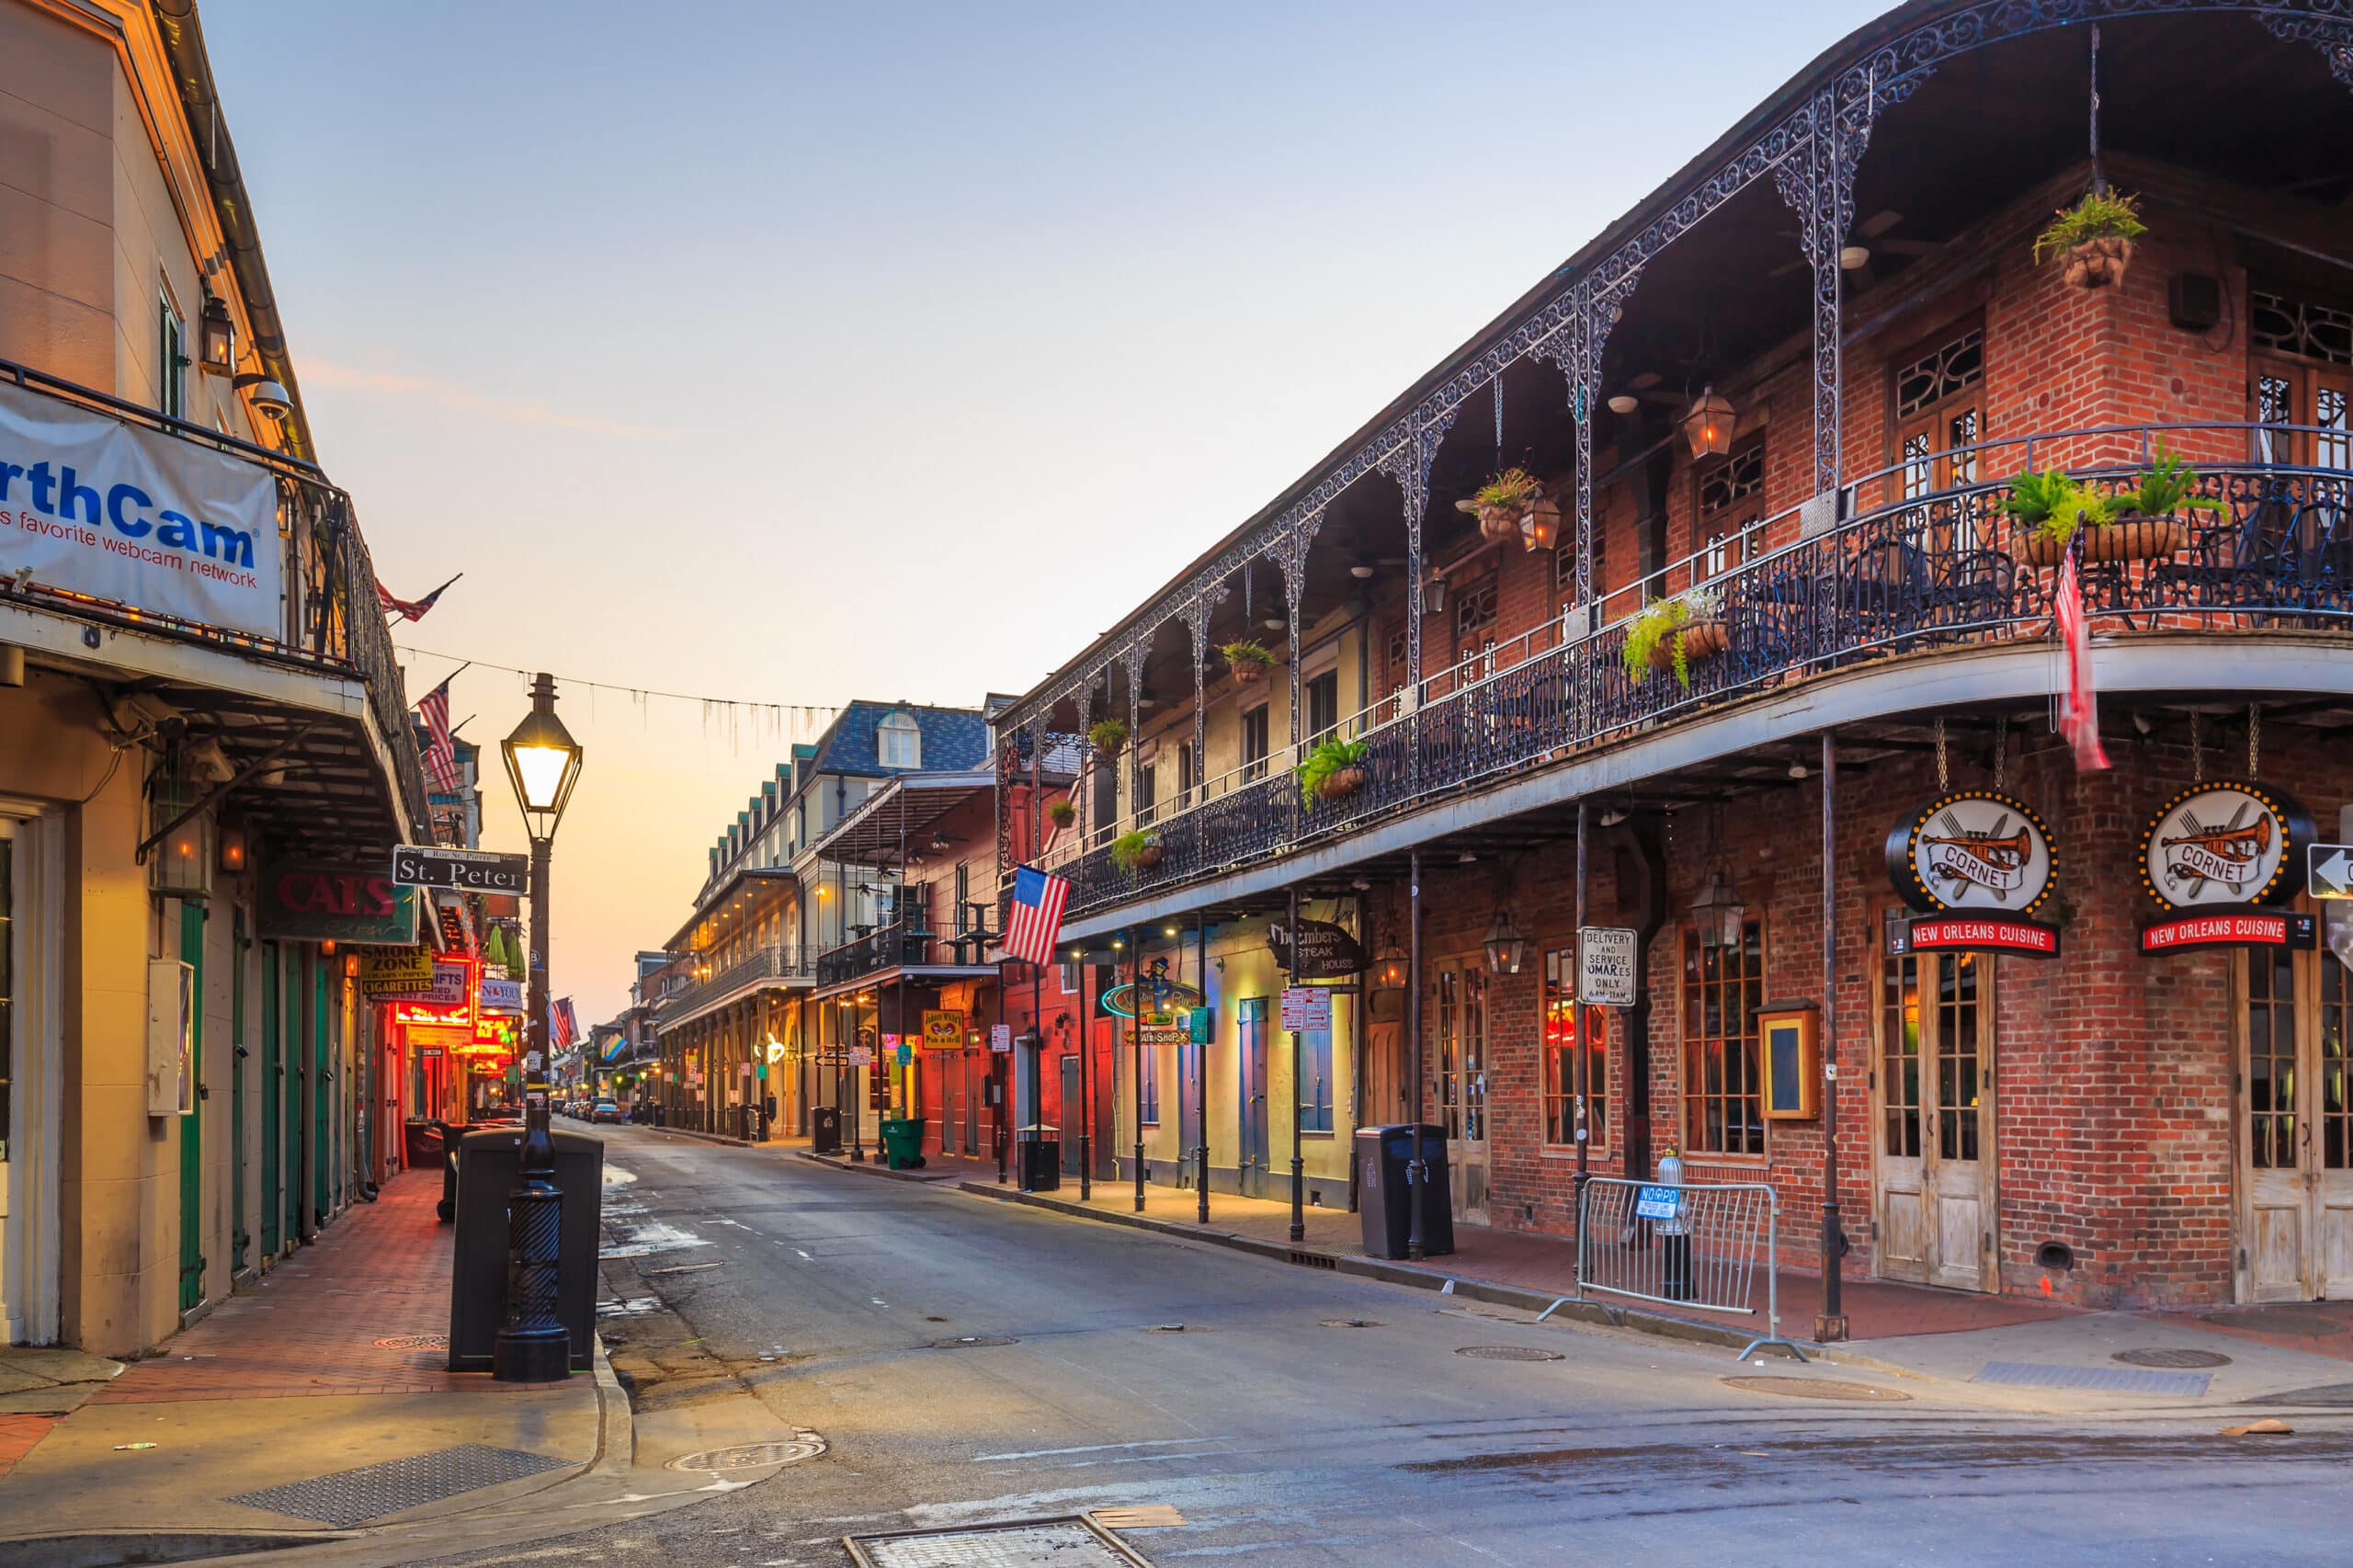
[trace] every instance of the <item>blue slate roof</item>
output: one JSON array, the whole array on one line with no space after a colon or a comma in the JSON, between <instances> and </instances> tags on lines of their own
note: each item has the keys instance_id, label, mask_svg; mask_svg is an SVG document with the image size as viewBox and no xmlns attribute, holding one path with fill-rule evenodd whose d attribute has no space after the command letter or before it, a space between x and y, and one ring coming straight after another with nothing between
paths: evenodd
<instances>
[{"instance_id":1,"label":"blue slate roof","mask_svg":"<svg viewBox=\"0 0 2353 1568\"><path fill-rule=\"evenodd\" d=\"M818 757L813 771L885 777L909 771L934 772L972 769L985 766L989 756L989 733L980 710L859 700L850 702L817 743ZM904 712L915 720L920 738L920 767L915 770L882 767L879 760L876 732L882 720L894 712Z\"/></svg>"}]
</instances>

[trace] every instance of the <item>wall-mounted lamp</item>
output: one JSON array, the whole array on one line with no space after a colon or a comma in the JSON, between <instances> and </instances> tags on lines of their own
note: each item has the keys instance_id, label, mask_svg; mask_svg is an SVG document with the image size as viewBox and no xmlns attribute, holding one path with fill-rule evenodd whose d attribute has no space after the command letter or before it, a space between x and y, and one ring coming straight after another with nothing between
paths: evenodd
<instances>
[{"instance_id":1,"label":"wall-mounted lamp","mask_svg":"<svg viewBox=\"0 0 2353 1568\"><path fill-rule=\"evenodd\" d=\"M1490 974L1518 974L1525 955L1526 942L1507 907L1499 906L1483 943Z\"/></svg>"},{"instance_id":2,"label":"wall-mounted lamp","mask_svg":"<svg viewBox=\"0 0 2353 1568\"><path fill-rule=\"evenodd\" d=\"M234 325L225 301L207 291L199 324L199 358L200 368L205 373L219 376L233 376L234 371Z\"/></svg>"}]
</instances>

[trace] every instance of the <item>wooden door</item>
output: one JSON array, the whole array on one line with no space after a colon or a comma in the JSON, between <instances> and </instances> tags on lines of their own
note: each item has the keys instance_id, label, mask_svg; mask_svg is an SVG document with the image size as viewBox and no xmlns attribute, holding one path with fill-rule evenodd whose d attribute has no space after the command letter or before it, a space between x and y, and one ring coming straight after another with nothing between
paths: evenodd
<instances>
[{"instance_id":1,"label":"wooden door","mask_svg":"<svg viewBox=\"0 0 2353 1568\"><path fill-rule=\"evenodd\" d=\"M1240 1126L1237 1156L1237 1187L1244 1196L1265 1197L1269 1189L1267 1065L1270 998L1246 998L1239 1004Z\"/></svg>"},{"instance_id":2,"label":"wooden door","mask_svg":"<svg viewBox=\"0 0 2353 1568\"><path fill-rule=\"evenodd\" d=\"M1988 955L1943 953L1885 959L1879 1021L1879 1058L1872 1077L1876 1128L1875 1210L1877 1270L1882 1277L1989 1292L1998 1289L1995 1129L1993 960Z\"/></svg>"},{"instance_id":3,"label":"wooden door","mask_svg":"<svg viewBox=\"0 0 2353 1568\"><path fill-rule=\"evenodd\" d=\"M1081 1059L1075 1054L1067 1054L1060 1060L1060 1093L1063 1124L1061 1130L1061 1169L1063 1175L1076 1176L1083 1169L1080 1144L1082 1131L1080 1123L1085 1106L1080 1079Z\"/></svg>"},{"instance_id":4,"label":"wooden door","mask_svg":"<svg viewBox=\"0 0 2353 1568\"><path fill-rule=\"evenodd\" d=\"M2241 1189L2239 1298L2254 1301L2353 1298L2353 978L2333 953L2253 949L2241 960L2240 1185Z\"/></svg>"}]
</instances>

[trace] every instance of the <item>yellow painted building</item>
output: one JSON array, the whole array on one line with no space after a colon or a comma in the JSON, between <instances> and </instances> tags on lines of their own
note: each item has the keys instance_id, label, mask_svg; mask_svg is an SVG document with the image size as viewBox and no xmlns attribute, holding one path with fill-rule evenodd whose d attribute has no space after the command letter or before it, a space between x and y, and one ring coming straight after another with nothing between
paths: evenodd
<instances>
[{"instance_id":1,"label":"yellow painted building","mask_svg":"<svg viewBox=\"0 0 2353 1568\"><path fill-rule=\"evenodd\" d=\"M350 501L317 470L233 151L194 16L167 25L131 0L0 0L0 1312L10 1338L124 1355L153 1345L303 1239L386 1173L400 1133L381 1113L387 1068L333 937L385 929L405 905L374 882L395 841L420 836L425 801L414 740Z\"/></svg>"}]
</instances>

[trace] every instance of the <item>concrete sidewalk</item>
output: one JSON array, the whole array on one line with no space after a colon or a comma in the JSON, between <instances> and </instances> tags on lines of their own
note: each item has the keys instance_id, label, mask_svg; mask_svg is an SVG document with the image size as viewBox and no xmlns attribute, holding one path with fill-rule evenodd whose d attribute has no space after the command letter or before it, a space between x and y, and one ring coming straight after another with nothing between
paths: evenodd
<instances>
[{"instance_id":1,"label":"concrete sidewalk","mask_svg":"<svg viewBox=\"0 0 2353 1568\"><path fill-rule=\"evenodd\" d=\"M359 1523L390 1523L511 1498L576 1473L597 1459L612 1418L626 1435L629 1414L616 1386L589 1375L549 1385L510 1385L444 1369L452 1232L436 1221L438 1172L410 1172L385 1187L379 1201L343 1215L317 1239L153 1354L105 1381L58 1387L64 1413L0 1416L0 1453L16 1450L0 1485L0 1549L35 1538L137 1533L212 1543L297 1538ZM321 1485L321 1479L388 1463L397 1471ZM380 1501L403 1506L353 1517ZM273 1492L308 1483L308 1493Z\"/></svg>"}]
</instances>

